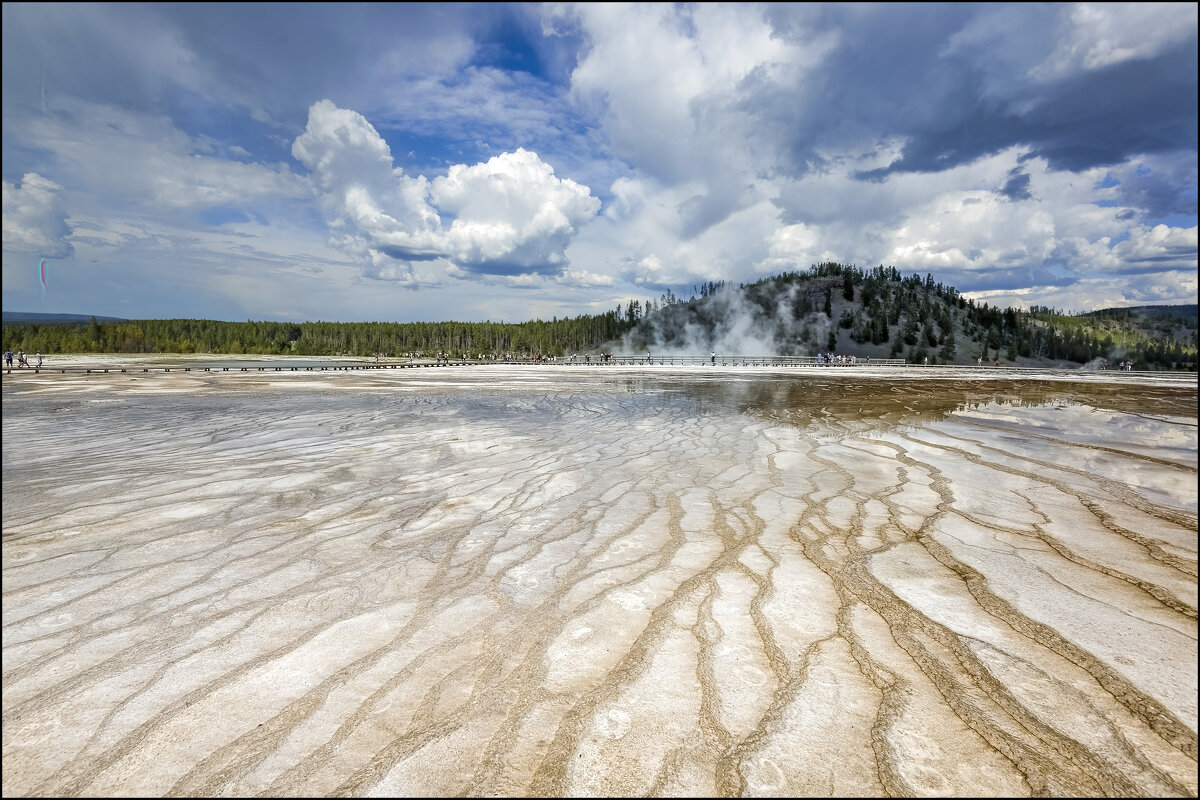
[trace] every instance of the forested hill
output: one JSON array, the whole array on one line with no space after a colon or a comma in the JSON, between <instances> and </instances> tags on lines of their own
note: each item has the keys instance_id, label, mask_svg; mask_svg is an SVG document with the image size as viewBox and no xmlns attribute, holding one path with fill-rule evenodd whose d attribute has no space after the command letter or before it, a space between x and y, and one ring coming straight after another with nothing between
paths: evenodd
<instances>
[{"instance_id":1,"label":"forested hill","mask_svg":"<svg viewBox=\"0 0 1200 800\"><path fill-rule=\"evenodd\" d=\"M829 262L747 284L707 283L685 300L668 291L656 300L635 300L604 314L517 323L470 322L370 323L306 322L227 322L187 319L66 322L3 321L3 348L46 353L83 352L112 353L127 352L386 356L416 355L562 357L577 353L624 352L813 355L819 352L878 357L902 357L914 363L972 364L980 360L1030 366L1094 366L1132 361L1136 369L1196 369L1197 305L1147 306L1072 314L1038 306L1028 311L996 308L964 298L956 289L919 275L903 276L894 266L869 269Z\"/></svg>"},{"instance_id":2,"label":"forested hill","mask_svg":"<svg viewBox=\"0 0 1200 800\"><path fill-rule=\"evenodd\" d=\"M806 271L785 273L750 284L734 285L718 282L698 287L700 297L683 301L668 294L651 304L624 339L632 350L790 354L834 353L881 357L903 357L912 362L964 364L999 361L1027 366L1115 365L1127 359L1140 369L1196 369L1197 305L1113 309L1076 315L1038 306L1028 311L991 307L963 297L955 288L936 282L931 274L902 276L897 268L880 266L870 270L832 262L815 265Z\"/></svg>"}]
</instances>

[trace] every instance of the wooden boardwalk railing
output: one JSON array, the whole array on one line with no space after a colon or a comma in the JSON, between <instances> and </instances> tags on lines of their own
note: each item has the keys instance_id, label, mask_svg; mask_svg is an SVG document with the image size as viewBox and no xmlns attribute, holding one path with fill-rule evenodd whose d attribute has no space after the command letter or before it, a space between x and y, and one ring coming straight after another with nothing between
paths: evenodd
<instances>
[{"instance_id":1,"label":"wooden boardwalk railing","mask_svg":"<svg viewBox=\"0 0 1200 800\"><path fill-rule=\"evenodd\" d=\"M786 367L811 366L904 366L905 360L897 358L862 358L832 362L811 356L721 355L659 355L574 356L557 358L453 359L372 363L287 366L270 365L260 366L202 366L162 365L116 367L71 365L62 367L46 364L39 367L4 367L5 375L13 372L37 374L43 372L71 373L182 372L285 372L308 371L346 371L458 366L497 365L593 366L781 366Z\"/></svg>"},{"instance_id":2,"label":"wooden boardwalk railing","mask_svg":"<svg viewBox=\"0 0 1200 800\"><path fill-rule=\"evenodd\" d=\"M4 367L4 374L77 373L234 372L309 372L399 369L457 366L506 365L528 365L577 367L634 366L801 367L831 368L844 367L909 367L914 369L945 368L968 370L980 369L1027 372L1048 372L1079 371L1080 368L1033 367L1005 364L998 367L969 365L932 365L910 364L901 358L857 358L838 361L819 360L814 356L713 355L643 355L571 356L554 359L537 358L420 360L347 364L314 364L291 366L274 365L202 365L104 366L58 365L44 364L40 367ZM1142 374L1161 375L1162 371L1137 372Z\"/></svg>"}]
</instances>

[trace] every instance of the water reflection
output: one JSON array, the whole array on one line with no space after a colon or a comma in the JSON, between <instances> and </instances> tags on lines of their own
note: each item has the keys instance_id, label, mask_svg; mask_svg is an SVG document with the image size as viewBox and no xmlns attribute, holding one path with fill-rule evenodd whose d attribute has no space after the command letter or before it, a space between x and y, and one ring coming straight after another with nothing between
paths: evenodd
<instances>
[{"instance_id":1,"label":"water reflection","mask_svg":"<svg viewBox=\"0 0 1200 800\"><path fill-rule=\"evenodd\" d=\"M747 413L803 427L818 421L888 429L943 420L953 413L992 405L1019 408L1054 406L1077 406L1128 414L1197 419L1197 393L1194 387L1111 385L1032 380L996 383L967 380L902 380L858 379L840 376L793 378L758 378L751 380L666 380L655 377L631 377L612 382L626 393L657 395L677 402L692 398L701 413Z\"/></svg>"}]
</instances>

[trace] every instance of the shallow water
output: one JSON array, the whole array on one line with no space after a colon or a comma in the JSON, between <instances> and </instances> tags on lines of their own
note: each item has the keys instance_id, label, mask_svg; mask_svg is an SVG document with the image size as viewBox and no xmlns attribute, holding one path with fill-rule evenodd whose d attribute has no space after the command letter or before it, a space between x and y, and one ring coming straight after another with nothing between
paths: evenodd
<instances>
[{"instance_id":1,"label":"shallow water","mask_svg":"<svg viewBox=\"0 0 1200 800\"><path fill-rule=\"evenodd\" d=\"M1123 376L1019 377L958 373L498 367L316 374L206 373L5 376L3 388L3 789L5 795L471 795L1197 795L1196 378L1135 382Z\"/></svg>"}]
</instances>

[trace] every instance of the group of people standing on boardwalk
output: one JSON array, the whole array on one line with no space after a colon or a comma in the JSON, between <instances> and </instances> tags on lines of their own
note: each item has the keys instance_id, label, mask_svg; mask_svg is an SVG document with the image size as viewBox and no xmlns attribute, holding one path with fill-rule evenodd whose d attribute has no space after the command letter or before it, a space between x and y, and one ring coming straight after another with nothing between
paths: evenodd
<instances>
[{"instance_id":1,"label":"group of people standing on boardwalk","mask_svg":"<svg viewBox=\"0 0 1200 800\"><path fill-rule=\"evenodd\" d=\"M818 352L816 358L816 364L849 365L858 364L857 356L840 354ZM865 363L870 364L870 356L865 358Z\"/></svg>"},{"instance_id":2,"label":"group of people standing on boardwalk","mask_svg":"<svg viewBox=\"0 0 1200 800\"><path fill-rule=\"evenodd\" d=\"M27 356L23 351L18 350L16 357L17 363L19 368L26 368L31 366ZM11 368L13 364L14 354L10 351L6 350L4 353L5 368ZM32 368L41 368L43 359L39 351L35 356L35 363Z\"/></svg>"}]
</instances>

